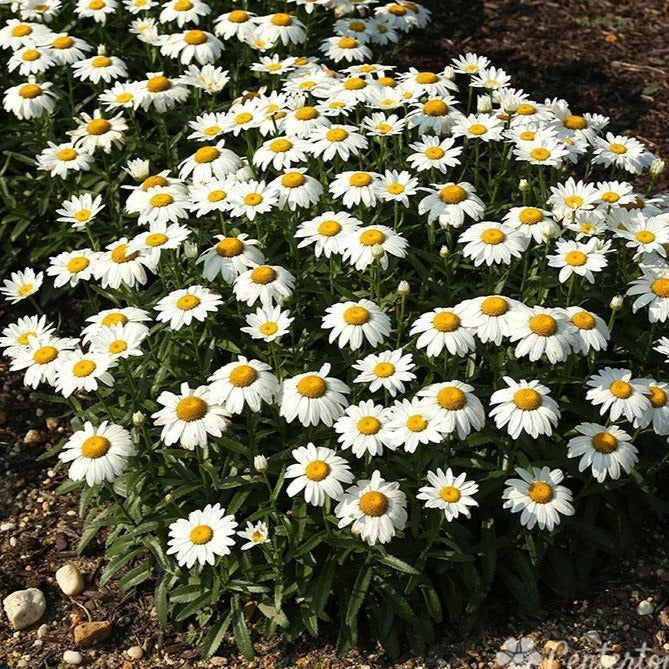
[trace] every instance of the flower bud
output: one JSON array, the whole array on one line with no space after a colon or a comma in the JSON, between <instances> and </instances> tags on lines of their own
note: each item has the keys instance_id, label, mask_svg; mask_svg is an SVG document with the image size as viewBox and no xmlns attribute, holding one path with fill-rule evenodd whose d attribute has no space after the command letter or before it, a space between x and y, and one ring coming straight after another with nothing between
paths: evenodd
<instances>
[{"instance_id":1,"label":"flower bud","mask_svg":"<svg viewBox=\"0 0 669 669\"><path fill-rule=\"evenodd\" d=\"M657 157L653 159L653 160L650 166L649 171L650 175L655 178L659 177L664 171L665 167L665 161Z\"/></svg>"},{"instance_id":2,"label":"flower bud","mask_svg":"<svg viewBox=\"0 0 669 669\"><path fill-rule=\"evenodd\" d=\"M256 471L260 473L267 471L268 465L267 458L262 455L258 455L254 457L253 465Z\"/></svg>"},{"instance_id":3,"label":"flower bud","mask_svg":"<svg viewBox=\"0 0 669 669\"><path fill-rule=\"evenodd\" d=\"M624 299L622 295L617 295L612 298L610 303L610 307L613 311L617 311L621 309L623 305Z\"/></svg>"},{"instance_id":4,"label":"flower bud","mask_svg":"<svg viewBox=\"0 0 669 669\"><path fill-rule=\"evenodd\" d=\"M373 245L371 251L372 255L375 259L379 259L383 257L385 255L385 251L382 245L378 244L374 244L376 245Z\"/></svg>"},{"instance_id":5,"label":"flower bud","mask_svg":"<svg viewBox=\"0 0 669 669\"><path fill-rule=\"evenodd\" d=\"M448 247L444 245L445 246L441 246L439 253L439 254L441 258L445 258L449 256L450 252L449 248Z\"/></svg>"},{"instance_id":6,"label":"flower bud","mask_svg":"<svg viewBox=\"0 0 669 669\"><path fill-rule=\"evenodd\" d=\"M405 280L403 280L399 283L397 291L399 295L404 296L408 295L410 292L410 287L409 283Z\"/></svg>"},{"instance_id":7,"label":"flower bud","mask_svg":"<svg viewBox=\"0 0 669 669\"><path fill-rule=\"evenodd\" d=\"M477 97L477 113L489 113L492 109L492 101L490 97L486 95Z\"/></svg>"},{"instance_id":8,"label":"flower bud","mask_svg":"<svg viewBox=\"0 0 669 669\"><path fill-rule=\"evenodd\" d=\"M141 426L145 422L146 418L145 414L141 411L137 411L132 414L132 422L135 427Z\"/></svg>"},{"instance_id":9,"label":"flower bud","mask_svg":"<svg viewBox=\"0 0 669 669\"><path fill-rule=\"evenodd\" d=\"M455 73L454 69L450 66L448 66L443 69L442 73L442 77L446 79L451 81L455 79Z\"/></svg>"},{"instance_id":10,"label":"flower bud","mask_svg":"<svg viewBox=\"0 0 669 669\"><path fill-rule=\"evenodd\" d=\"M97 50L97 55L103 55L101 56L107 55L107 51L106 46L101 44L102 45L98 45Z\"/></svg>"},{"instance_id":11,"label":"flower bud","mask_svg":"<svg viewBox=\"0 0 669 669\"><path fill-rule=\"evenodd\" d=\"M196 243L192 241L186 241L184 244L184 253L185 257L189 259L193 259L197 257L198 253L198 249Z\"/></svg>"},{"instance_id":12,"label":"flower bud","mask_svg":"<svg viewBox=\"0 0 669 669\"><path fill-rule=\"evenodd\" d=\"M529 180L522 178L524 179L520 179L518 187L519 191L523 193L528 192L530 189L530 185L528 181Z\"/></svg>"},{"instance_id":13,"label":"flower bud","mask_svg":"<svg viewBox=\"0 0 669 669\"><path fill-rule=\"evenodd\" d=\"M171 503L173 501L174 497L173 493L169 492L171 493L167 493L164 497L164 501L167 503Z\"/></svg>"},{"instance_id":14,"label":"flower bud","mask_svg":"<svg viewBox=\"0 0 669 669\"><path fill-rule=\"evenodd\" d=\"M149 164L148 160L141 159L133 159L128 161L124 170L129 174L138 182L144 181L150 175Z\"/></svg>"}]
</instances>

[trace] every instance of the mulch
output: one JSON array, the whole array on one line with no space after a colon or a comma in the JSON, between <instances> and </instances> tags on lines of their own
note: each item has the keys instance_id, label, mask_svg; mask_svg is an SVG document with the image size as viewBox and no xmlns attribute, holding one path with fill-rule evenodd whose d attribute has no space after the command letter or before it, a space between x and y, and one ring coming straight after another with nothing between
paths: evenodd
<instances>
[{"instance_id":1,"label":"mulch","mask_svg":"<svg viewBox=\"0 0 669 669\"><path fill-rule=\"evenodd\" d=\"M47 635L38 640L35 626L19 633L12 632L0 614L0 666L37 668L60 667L63 650L73 649L72 626L89 618L111 620L115 629L110 641L85 654L87 666L113 669L220 666L269 668L298 666L325 669L388 667L419 669L427 666L479 669L488 666L505 637L531 633L541 645L548 639L565 638L576 650L594 652L596 637L632 653L644 643L666 656L669 645L669 583L668 528L666 523L650 526L631 563L602 565L601 577L587 596L572 602L548 601L548 614L536 622L513 616L492 621L485 631L463 637L455 630L444 628L443 637L426 656L393 663L373 644L336 659L332 639L287 645L280 639L256 642L257 659L252 665L238 657L230 640L225 641L213 663L201 661L190 643L193 630L162 630L156 620L149 586L128 594L117 591L113 582L101 589L95 582L104 563L102 542L94 540L80 557L74 550L81 532L77 494L54 495L65 474L54 470L54 461L40 462L36 458L64 437L69 428L57 405L31 399L18 376L0 362L0 525L10 528L0 532L0 596L25 587L41 587L47 598ZM443 68L453 55L467 51L482 53L513 76L514 85L530 93L537 101L558 96L567 99L575 113L598 112L611 116L611 128L637 136L662 157L669 158L669 41L669 8L664 0L597 0L552 2L545 0L423 0L433 11L433 23L403 49L402 64L429 71ZM55 585L54 572L68 560L78 564L87 578L87 591L74 598L66 598ZM638 601L651 596L656 613L640 617L636 612ZM145 659L130 661L123 652L134 644L144 647ZM17 316L4 312L0 322Z\"/></svg>"}]
</instances>

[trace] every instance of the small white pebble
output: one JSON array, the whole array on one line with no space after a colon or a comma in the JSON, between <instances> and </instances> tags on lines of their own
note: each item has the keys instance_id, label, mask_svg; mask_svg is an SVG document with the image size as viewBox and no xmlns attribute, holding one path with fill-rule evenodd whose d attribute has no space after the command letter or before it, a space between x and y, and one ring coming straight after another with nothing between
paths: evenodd
<instances>
[{"instance_id":1,"label":"small white pebble","mask_svg":"<svg viewBox=\"0 0 669 669\"><path fill-rule=\"evenodd\" d=\"M49 628L47 624L46 623L41 625L40 625L38 629L37 630L37 637L40 639L44 638L49 632Z\"/></svg>"},{"instance_id":2,"label":"small white pebble","mask_svg":"<svg viewBox=\"0 0 669 669\"><path fill-rule=\"evenodd\" d=\"M1 524L0 525L0 532L6 532L11 530L15 528L16 527L14 523L9 522L5 522Z\"/></svg>"},{"instance_id":3,"label":"small white pebble","mask_svg":"<svg viewBox=\"0 0 669 669\"><path fill-rule=\"evenodd\" d=\"M652 603L647 600L642 600L637 607L637 613L642 616L650 615L654 612L654 607Z\"/></svg>"},{"instance_id":4,"label":"small white pebble","mask_svg":"<svg viewBox=\"0 0 669 669\"><path fill-rule=\"evenodd\" d=\"M617 655L605 654L601 656L600 661L601 664L604 669L609 669L615 665L619 659Z\"/></svg>"},{"instance_id":5,"label":"small white pebble","mask_svg":"<svg viewBox=\"0 0 669 669\"><path fill-rule=\"evenodd\" d=\"M15 548L18 542L16 538L17 537L10 537L9 542L10 546Z\"/></svg>"},{"instance_id":6,"label":"small white pebble","mask_svg":"<svg viewBox=\"0 0 669 669\"><path fill-rule=\"evenodd\" d=\"M68 650L63 653L63 660L66 664L75 665L79 665L82 663L83 659L82 655L78 652Z\"/></svg>"},{"instance_id":7,"label":"small white pebble","mask_svg":"<svg viewBox=\"0 0 669 669\"><path fill-rule=\"evenodd\" d=\"M126 653L129 658L134 659L141 659L144 653L143 649L139 646L134 646L127 649Z\"/></svg>"}]
</instances>

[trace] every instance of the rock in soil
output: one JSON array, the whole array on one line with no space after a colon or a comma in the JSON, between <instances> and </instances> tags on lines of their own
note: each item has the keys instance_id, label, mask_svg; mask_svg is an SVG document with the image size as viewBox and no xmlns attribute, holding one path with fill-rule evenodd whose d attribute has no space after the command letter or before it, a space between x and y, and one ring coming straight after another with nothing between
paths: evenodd
<instances>
[{"instance_id":1,"label":"rock in soil","mask_svg":"<svg viewBox=\"0 0 669 669\"><path fill-rule=\"evenodd\" d=\"M4 610L11 625L15 630L21 630L31 625L39 620L44 614L46 610L46 601L43 592L35 587L29 589L16 591L7 596L3 601Z\"/></svg>"},{"instance_id":2,"label":"rock in soil","mask_svg":"<svg viewBox=\"0 0 669 669\"><path fill-rule=\"evenodd\" d=\"M83 593L85 585L83 576L76 566L68 563L64 565L56 572L55 577L58 584L63 593L69 596L73 596Z\"/></svg>"},{"instance_id":3,"label":"rock in soil","mask_svg":"<svg viewBox=\"0 0 669 669\"><path fill-rule=\"evenodd\" d=\"M78 648L89 648L106 640L110 637L112 630L112 624L108 621L97 621L95 622L87 622L78 624L74 629L74 641Z\"/></svg>"}]
</instances>

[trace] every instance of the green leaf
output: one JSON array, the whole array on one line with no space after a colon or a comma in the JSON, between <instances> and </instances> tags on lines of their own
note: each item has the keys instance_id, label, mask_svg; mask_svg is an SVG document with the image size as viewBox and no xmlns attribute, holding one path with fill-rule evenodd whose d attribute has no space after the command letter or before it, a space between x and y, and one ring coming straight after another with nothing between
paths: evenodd
<instances>
[{"instance_id":1,"label":"green leaf","mask_svg":"<svg viewBox=\"0 0 669 669\"><path fill-rule=\"evenodd\" d=\"M385 555L378 561L381 563L403 573L417 576L421 575L421 572L406 562L392 555Z\"/></svg>"},{"instance_id":2,"label":"green leaf","mask_svg":"<svg viewBox=\"0 0 669 669\"><path fill-rule=\"evenodd\" d=\"M211 658L219 648L228 629L231 623L232 611L224 618L215 622L205 636L202 642L202 652L205 659Z\"/></svg>"},{"instance_id":3,"label":"green leaf","mask_svg":"<svg viewBox=\"0 0 669 669\"><path fill-rule=\"evenodd\" d=\"M148 560L129 571L119 580L118 585L119 590L124 591L128 590L151 578L152 574L152 565Z\"/></svg>"},{"instance_id":4,"label":"green leaf","mask_svg":"<svg viewBox=\"0 0 669 669\"><path fill-rule=\"evenodd\" d=\"M232 619L233 631L236 644L244 658L251 661L254 657L254 651L249 632L240 606L238 597L234 597L232 601Z\"/></svg>"},{"instance_id":5,"label":"green leaf","mask_svg":"<svg viewBox=\"0 0 669 669\"><path fill-rule=\"evenodd\" d=\"M348 604L346 612L345 621L347 625L352 625L357 619L358 612L363 602L368 591L372 576L372 567L368 565L364 565L359 572L355 582L353 588Z\"/></svg>"}]
</instances>

